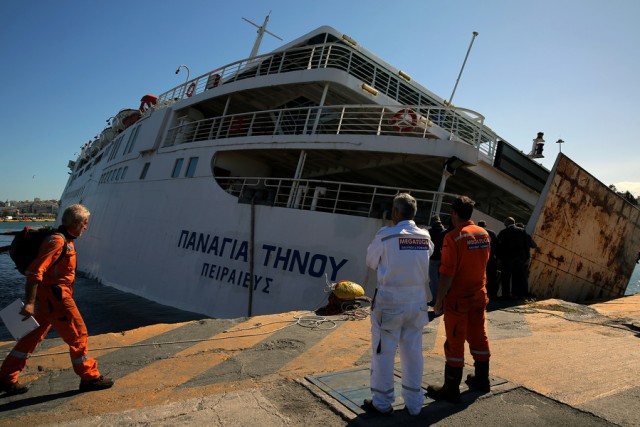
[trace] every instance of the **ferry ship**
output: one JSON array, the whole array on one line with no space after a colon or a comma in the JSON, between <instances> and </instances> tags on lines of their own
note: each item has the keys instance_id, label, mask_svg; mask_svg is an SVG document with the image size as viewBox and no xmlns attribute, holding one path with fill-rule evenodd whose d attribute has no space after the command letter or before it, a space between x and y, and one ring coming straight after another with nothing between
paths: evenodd
<instances>
[{"instance_id":1,"label":"ferry ship","mask_svg":"<svg viewBox=\"0 0 640 427\"><path fill-rule=\"evenodd\" d=\"M505 217L512 216L540 240L540 254L547 256L539 218L544 217L543 202L556 174L534 161L543 135L533 139L532 153L526 155L487 127L481 113L454 105L417 83L406 70L397 69L359 45L353 38L325 25L267 54L257 55L217 68L158 95L143 95L139 108L125 108L115 115L99 137L84 146L78 158L69 162L70 176L61 198L61 213L68 204L83 203L92 211L89 229L79 241L78 270L102 283L174 307L219 318L237 317L316 308L327 302L327 286L342 279L360 283L371 296L377 276L365 266L365 251L379 227L389 224L392 197L400 192L410 192L418 201L417 223L427 227L432 216L438 214L447 224L450 203L457 194L468 195L477 202L473 220L484 220L498 232ZM597 283L576 297L622 295L619 285ZM559 293L555 277L546 277L553 292ZM555 271L567 264L556 260Z\"/></svg>"}]
</instances>

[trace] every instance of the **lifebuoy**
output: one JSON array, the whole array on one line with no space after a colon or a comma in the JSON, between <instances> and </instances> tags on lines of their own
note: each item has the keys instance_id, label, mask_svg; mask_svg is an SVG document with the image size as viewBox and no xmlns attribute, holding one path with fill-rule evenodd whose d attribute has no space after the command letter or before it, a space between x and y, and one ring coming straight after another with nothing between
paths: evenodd
<instances>
[{"instance_id":1,"label":"lifebuoy","mask_svg":"<svg viewBox=\"0 0 640 427\"><path fill-rule=\"evenodd\" d=\"M241 133L243 129L245 122L244 118L240 117L236 118L234 116L231 121L229 128L229 133L233 135L235 135Z\"/></svg>"},{"instance_id":2,"label":"lifebuoy","mask_svg":"<svg viewBox=\"0 0 640 427\"><path fill-rule=\"evenodd\" d=\"M153 95L147 94L141 98L141 103L139 109L139 111L144 112L152 106L156 104L159 98Z\"/></svg>"},{"instance_id":3,"label":"lifebuoy","mask_svg":"<svg viewBox=\"0 0 640 427\"><path fill-rule=\"evenodd\" d=\"M413 110L409 109L403 109L395 113L390 123L396 131L401 132L408 132L412 131L417 124L417 114Z\"/></svg>"},{"instance_id":4,"label":"lifebuoy","mask_svg":"<svg viewBox=\"0 0 640 427\"><path fill-rule=\"evenodd\" d=\"M220 83L221 78L219 74L215 73L209 75L206 88L208 90L217 87Z\"/></svg>"},{"instance_id":5,"label":"lifebuoy","mask_svg":"<svg viewBox=\"0 0 640 427\"><path fill-rule=\"evenodd\" d=\"M195 82L192 82L188 87L186 93L187 97L191 97L192 96L194 92L196 87Z\"/></svg>"}]
</instances>

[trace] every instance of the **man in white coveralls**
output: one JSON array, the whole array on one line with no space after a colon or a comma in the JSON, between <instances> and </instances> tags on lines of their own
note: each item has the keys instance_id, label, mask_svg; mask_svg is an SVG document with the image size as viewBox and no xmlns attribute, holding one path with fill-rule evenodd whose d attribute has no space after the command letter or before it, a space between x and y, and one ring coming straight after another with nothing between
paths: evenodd
<instances>
[{"instance_id":1,"label":"man in white coveralls","mask_svg":"<svg viewBox=\"0 0 640 427\"><path fill-rule=\"evenodd\" d=\"M435 249L428 231L417 227L413 220L417 209L416 201L410 194L399 194L393 199L392 218L394 226L381 228L368 248L366 260L368 267L377 271L377 286L371 308L372 357L370 382L372 399L365 399L363 406L365 410L386 415L393 414L394 390L394 362L396 351L399 346L402 372L402 394L408 412L412 415L418 415L421 411L423 400L421 385L423 370L422 337L423 327L429 323L427 302L431 299L429 287L429 259Z\"/></svg>"}]
</instances>

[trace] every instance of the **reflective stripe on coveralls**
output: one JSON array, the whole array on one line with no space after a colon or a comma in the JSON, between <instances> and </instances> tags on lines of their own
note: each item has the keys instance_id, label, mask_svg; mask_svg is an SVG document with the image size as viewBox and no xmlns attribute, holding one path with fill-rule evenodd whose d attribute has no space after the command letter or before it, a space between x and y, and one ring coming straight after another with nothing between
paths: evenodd
<instances>
[{"instance_id":1,"label":"reflective stripe on coveralls","mask_svg":"<svg viewBox=\"0 0 640 427\"><path fill-rule=\"evenodd\" d=\"M79 358L71 359L72 364L81 364L88 360L89 359L88 355L86 355Z\"/></svg>"},{"instance_id":2,"label":"reflective stripe on coveralls","mask_svg":"<svg viewBox=\"0 0 640 427\"><path fill-rule=\"evenodd\" d=\"M14 348L9 354L14 357L16 358L23 359L29 359L31 356L32 355L27 353L16 351Z\"/></svg>"}]
</instances>

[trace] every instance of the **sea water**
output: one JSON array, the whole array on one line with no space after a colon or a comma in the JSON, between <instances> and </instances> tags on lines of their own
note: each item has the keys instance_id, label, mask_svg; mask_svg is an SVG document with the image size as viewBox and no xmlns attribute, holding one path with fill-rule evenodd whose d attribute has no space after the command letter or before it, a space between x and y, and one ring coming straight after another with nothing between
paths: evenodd
<instances>
[{"instance_id":1,"label":"sea water","mask_svg":"<svg viewBox=\"0 0 640 427\"><path fill-rule=\"evenodd\" d=\"M97 281L78 275L74 287L74 298L86 324L90 335L95 335L112 332L120 332L134 329L144 326L161 323L177 323L206 318L207 316L180 310L153 302L132 294L124 292L102 285ZM19 298L24 301L25 291L25 279L18 271L7 253L0 253L0 308L4 308L12 302ZM38 227L47 226L53 226L53 223L33 222L0 222L0 233L21 230L26 226ZM9 341L13 339L4 325L0 320L0 341ZM14 236L0 234L0 248L10 244ZM52 328L47 338L59 337ZM81 251L78 256L82 256Z\"/></svg>"},{"instance_id":2,"label":"sea water","mask_svg":"<svg viewBox=\"0 0 640 427\"><path fill-rule=\"evenodd\" d=\"M97 281L78 276L74 288L74 296L78 307L85 321L90 335L95 335L112 332L119 332L159 323L176 323L200 319L208 317L203 315L184 311L152 302L143 298L102 285ZM17 298L24 299L24 277L16 269L8 254L3 252L0 256L0 308L7 306ZM20 230L26 226L40 227L48 225L53 227L53 223L0 222L0 233ZM640 265L637 265L632 275L626 291L626 295L640 294ZM8 341L12 338L3 323L0 327L0 341ZM14 236L0 235L0 247L9 245ZM47 337L57 337L56 332L52 330Z\"/></svg>"}]
</instances>

